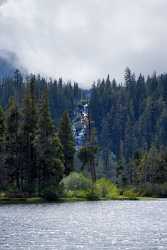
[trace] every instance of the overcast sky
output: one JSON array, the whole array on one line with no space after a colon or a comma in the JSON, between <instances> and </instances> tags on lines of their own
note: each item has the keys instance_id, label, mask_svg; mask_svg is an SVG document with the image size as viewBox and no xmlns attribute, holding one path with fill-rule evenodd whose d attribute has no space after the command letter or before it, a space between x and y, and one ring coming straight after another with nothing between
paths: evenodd
<instances>
[{"instance_id":1,"label":"overcast sky","mask_svg":"<svg viewBox=\"0 0 167 250\"><path fill-rule=\"evenodd\" d=\"M27 68L30 72L37 72L45 74L52 77L57 77L61 76L65 79L75 80L81 82L82 86L89 86L93 81L107 76L108 73L117 79L121 79L124 73L124 69L128 66L137 74L141 72L145 74L151 74L155 70L158 72L167 72L167 0L7 0L0 0L0 48L14 52L18 57L23 66Z\"/></svg>"}]
</instances>

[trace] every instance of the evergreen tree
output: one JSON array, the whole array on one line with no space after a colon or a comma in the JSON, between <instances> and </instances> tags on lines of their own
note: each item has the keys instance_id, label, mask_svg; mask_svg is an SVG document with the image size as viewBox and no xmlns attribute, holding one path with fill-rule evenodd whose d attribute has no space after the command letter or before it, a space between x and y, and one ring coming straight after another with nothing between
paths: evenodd
<instances>
[{"instance_id":1,"label":"evergreen tree","mask_svg":"<svg viewBox=\"0 0 167 250\"><path fill-rule=\"evenodd\" d=\"M63 163L64 163L63 149L59 139L55 133L52 119L49 111L48 102L48 98L47 89L46 89L41 103L39 113L39 117L37 133L35 140L35 145L37 156L37 168L38 190L39 194L49 186L53 184L55 185L55 189L56 189L56 185L58 185L60 181L63 176L64 167Z\"/></svg>"},{"instance_id":2,"label":"evergreen tree","mask_svg":"<svg viewBox=\"0 0 167 250\"><path fill-rule=\"evenodd\" d=\"M6 124L7 135L6 136L6 164L8 175L10 178L9 182L15 185L19 191L21 189L20 180L20 170L21 166L20 157L20 150L19 135L19 131L20 115L14 99L15 98L11 98L9 104L7 111Z\"/></svg>"},{"instance_id":3,"label":"evergreen tree","mask_svg":"<svg viewBox=\"0 0 167 250\"><path fill-rule=\"evenodd\" d=\"M67 112L63 112L65 113L63 114L59 129L59 137L63 147L64 158L65 162L64 161L65 171L65 175L69 175L69 174L73 169L73 162L75 150L74 140L72 132L70 120Z\"/></svg>"},{"instance_id":4,"label":"evergreen tree","mask_svg":"<svg viewBox=\"0 0 167 250\"><path fill-rule=\"evenodd\" d=\"M22 161L23 169L22 178L24 178L25 179L21 181L24 182L25 191L27 191L31 193L34 192L35 185L34 184L37 172L36 169L36 154L34 145L34 141L36 133L37 125L37 106L35 96L35 80L36 79L32 78L26 91L26 95L25 96L23 109L22 116L23 122L21 131L22 149Z\"/></svg>"},{"instance_id":5,"label":"evergreen tree","mask_svg":"<svg viewBox=\"0 0 167 250\"><path fill-rule=\"evenodd\" d=\"M0 161L1 159L0 168L0 187L3 188L6 180L7 175L6 177L5 164L5 121L4 112L1 106L0 107Z\"/></svg>"}]
</instances>

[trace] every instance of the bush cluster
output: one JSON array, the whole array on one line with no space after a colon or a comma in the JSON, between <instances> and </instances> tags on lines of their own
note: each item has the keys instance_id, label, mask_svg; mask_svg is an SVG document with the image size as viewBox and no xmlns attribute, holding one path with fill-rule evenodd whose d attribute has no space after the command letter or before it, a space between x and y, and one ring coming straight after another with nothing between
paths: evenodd
<instances>
[{"instance_id":1,"label":"bush cluster","mask_svg":"<svg viewBox=\"0 0 167 250\"><path fill-rule=\"evenodd\" d=\"M64 178L61 183L64 185L64 189L65 197L72 198L80 198L89 200L108 199L115 199L119 197L119 189L110 180L103 178L97 180L96 184L92 184L92 183L91 179L85 176L81 173L72 172L69 176Z\"/></svg>"}]
</instances>

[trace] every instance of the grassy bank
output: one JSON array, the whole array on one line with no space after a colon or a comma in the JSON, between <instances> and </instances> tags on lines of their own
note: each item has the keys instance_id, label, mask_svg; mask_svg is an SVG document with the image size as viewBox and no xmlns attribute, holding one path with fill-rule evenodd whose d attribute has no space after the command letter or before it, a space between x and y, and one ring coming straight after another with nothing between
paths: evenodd
<instances>
[{"instance_id":1,"label":"grassy bank","mask_svg":"<svg viewBox=\"0 0 167 250\"><path fill-rule=\"evenodd\" d=\"M37 204L46 202L40 197L36 197L24 198L18 198L2 197L4 198L0 198L0 204Z\"/></svg>"},{"instance_id":2,"label":"grassy bank","mask_svg":"<svg viewBox=\"0 0 167 250\"><path fill-rule=\"evenodd\" d=\"M10 198L4 197L6 198L0 198L0 205L7 204L34 204L51 203L57 203L72 202L91 201L92 200L88 199L81 197L74 197L68 198L70 197L64 197L60 198L56 201L50 201L44 200L44 199L40 197L22 198ZM143 201L156 200L160 198L146 197L142 197L140 196L133 199L122 195L121 195L116 198L113 199L105 198L92 199L93 202L94 201L125 201L129 200L133 201L137 200L139 201Z\"/></svg>"},{"instance_id":3,"label":"grassy bank","mask_svg":"<svg viewBox=\"0 0 167 250\"><path fill-rule=\"evenodd\" d=\"M44 198L38 197L32 197L30 198L0 198L0 204L37 204L48 203L48 201L43 199ZM56 201L50 201L50 203L71 202L77 202L86 201L90 201L90 199L75 197L70 198L64 197L62 198L61 198ZM117 197L117 199L110 199L104 198L92 199L92 201L101 201L118 200L132 200L132 199L127 198L129 197L119 196L121 197ZM138 197L134 200L141 200L144 198L142 197ZM146 199L148 199L147 197Z\"/></svg>"},{"instance_id":4,"label":"grassy bank","mask_svg":"<svg viewBox=\"0 0 167 250\"><path fill-rule=\"evenodd\" d=\"M44 198L38 197L33 197L29 198L0 198L0 205L11 204L37 204L48 203L48 201L43 199ZM156 200L160 198L146 197L137 197L134 199L129 199L128 197L122 196L120 196L115 199L114 199L101 198L93 201L125 201L129 200L133 201L133 200L143 201ZM90 201L90 200L83 198L74 197L72 198L63 197L56 201L49 202L52 203L56 203L73 202L79 202Z\"/></svg>"}]
</instances>

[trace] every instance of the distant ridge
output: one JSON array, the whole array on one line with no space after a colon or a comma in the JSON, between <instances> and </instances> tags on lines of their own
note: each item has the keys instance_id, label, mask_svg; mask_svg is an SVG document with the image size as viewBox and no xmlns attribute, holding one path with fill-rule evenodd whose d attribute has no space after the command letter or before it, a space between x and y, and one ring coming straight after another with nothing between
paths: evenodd
<instances>
[{"instance_id":1,"label":"distant ridge","mask_svg":"<svg viewBox=\"0 0 167 250\"><path fill-rule=\"evenodd\" d=\"M16 55L13 53L9 51L1 50L0 51L0 77L1 79L4 78L8 77L13 76L13 75L17 68L18 69L23 73L27 72L23 69L22 65L21 67L20 65Z\"/></svg>"}]
</instances>

